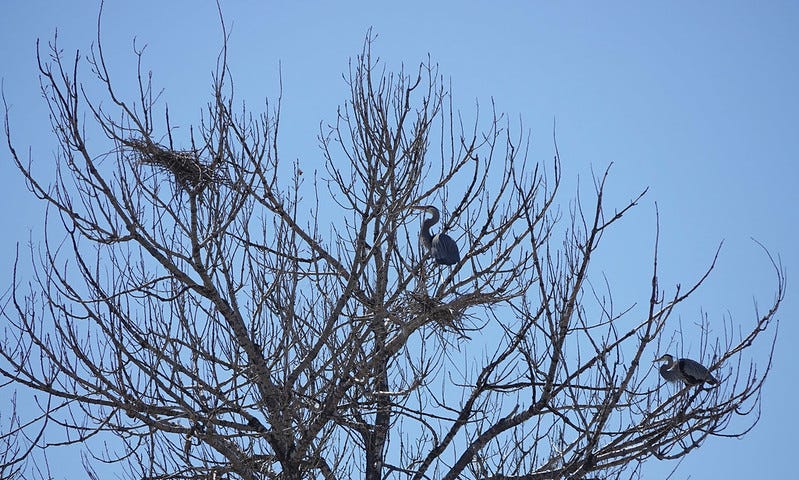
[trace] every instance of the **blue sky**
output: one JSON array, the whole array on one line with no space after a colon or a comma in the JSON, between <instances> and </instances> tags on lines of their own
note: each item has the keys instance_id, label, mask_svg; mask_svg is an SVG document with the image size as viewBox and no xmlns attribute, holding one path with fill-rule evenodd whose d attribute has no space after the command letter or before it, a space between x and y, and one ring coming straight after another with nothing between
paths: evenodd
<instances>
[{"instance_id":1,"label":"blue sky","mask_svg":"<svg viewBox=\"0 0 799 480\"><path fill-rule=\"evenodd\" d=\"M342 77L349 59L359 52L368 27L379 36L372 51L392 66L416 66L430 54L451 86L457 107L472 115L477 101L485 113L493 98L498 110L522 121L531 134L531 158L546 161L553 157L552 126L556 119L558 144L564 168L564 190L590 182L591 170L601 171L612 162L607 205L620 205L646 187L651 187L643 202L607 238L597 265L608 277L622 303L645 301L655 224L655 201L661 217L660 265L662 287L692 283L708 265L720 240L725 242L716 272L681 315L687 325L703 312L720 323L726 314L744 326L752 322L755 300L761 307L770 302L775 283L767 259L751 240L753 236L780 257L789 274L788 296L779 316L781 323L773 371L764 389L762 421L744 440L712 439L684 461L675 478L756 478L767 472L770 478L787 478L795 473L792 443L799 424L791 398L797 395L793 343L799 338L795 320L799 309L791 288L799 271L796 241L799 168L799 4L790 1L624 2L394 2L290 2L222 1L230 33L230 61L238 99L255 108L276 97L280 67L283 81L282 155L309 171L322 166L316 138L320 123L332 121L348 93ZM113 73L123 85L134 72L132 41L147 45L145 60L170 107L173 123L190 124L207 101L221 36L214 3L195 1L109 1L102 22L103 40ZM7 1L0 8L0 75L9 104L15 145L29 148L36 162L50 162L55 145L37 82L35 39L49 40L57 28L61 48L86 52L95 38L97 2ZM11 269L15 244L41 235L41 208L26 191L5 150L0 150L0 184L7 207L0 212L0 268ZM664 478L674 465L652 462L647 469L652 478ZM80 464L72 454L63 458L64 465ZM764 354L764 342L753 353Z\"/></svg>"}]
</instances>

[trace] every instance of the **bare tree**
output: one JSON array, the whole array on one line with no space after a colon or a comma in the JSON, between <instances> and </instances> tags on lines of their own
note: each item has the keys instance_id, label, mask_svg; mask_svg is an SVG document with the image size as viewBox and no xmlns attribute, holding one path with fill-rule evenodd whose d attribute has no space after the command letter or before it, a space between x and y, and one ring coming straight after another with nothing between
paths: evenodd
<instances>
[{"instance_id":1,"label":"bare tree","mask_svg":"<svg viewBox=\"0 0 799 480\"><path fill-rule=\"evenodd\" d=\"M486 123L461 119L431 60L410 72L391 72L371 54L370 36L346 76L352 94L319 136L327 167L312 176L279 156L280 99L257 114L234 102L224 48L214 77L212 97L200 121L179 138L139 58L138 90L130 101L112 82L99 39L89 56L67 59L53 41L47 61L39 57L43 89L60 146L54 182L46 183L14 146L7 108L4 124L9 150L30 191L49 207L43 244L31 247L33 275L27 280L14 273L13 287L2 312L6 324L1 348L3 387L46 396L36 419L11 422L2 439L19 447L2 460L11 470L35 459L28 447L68 448L99 437L108 447L82 450L89 471L100 462L118 464L128 478L415 478L559 479L636 477L646 460L683 457L710 436L741 436L749 429L730 429L736 415L756 423L761 391L772 358L746 358L746 349L771 330L784 290L784 272L775 260L776 294L768 309L742 327L729 318L722 337L701 336L701 358L722 381L717 388L667 387L650 365L655 355L670 346L674 312L709 275L716 260L691 287L665 290L658 283L657 244L654 248L648 309L615 309L610 284L600 289L589 267L604 236L645 193L610 211L604 202L606 171L595 179L593 197L560 201L560 160L532 162L522 128L515 134L506 118L492 110ZM461 260L451 268L435 265L417 240L419 216L410 206L433 204L445 210L442 225L460 245ZM87 63L106 98L85 95L78 65ZM49 421L67 434L57 447L39 440Z\"/></svg>"}]
</instances>

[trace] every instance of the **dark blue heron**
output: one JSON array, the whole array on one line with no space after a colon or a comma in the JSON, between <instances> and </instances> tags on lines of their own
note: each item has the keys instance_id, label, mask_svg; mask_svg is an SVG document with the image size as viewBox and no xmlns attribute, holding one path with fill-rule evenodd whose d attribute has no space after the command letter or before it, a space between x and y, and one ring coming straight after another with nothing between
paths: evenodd
<instances>
[{"instance_id":1,"label":"dark blue heron","mask_svg":"<svg viewBox=\"0 0 799 480\"><path fill-rule=\"evenodd\" d=\"M424 246L429 250L432 257L437 264L442 265L454 265L460 261L460 256L458 246L452 238L443 232L434 235L430 233L430 228L438 222L440 218L440 214L438 209L431 205L425 206L413 206L411 209L422 210L432 216L424 220L420 234L420 238Z\"/></svg>"},{"instance_id":2,"label":"dark blue heron","mask_svg":"<svg viewBox=\"0 0 799 480\"><path fill-rule=\"evenodd\" d=\"M668 382L677 382L683 380L679 373L676 369L672 369L671 364L663 363L659 368L660 375Z\"/></svg>"},{"instance_id":3,"label":"dark blue heron","mask_svg":"<svg viewBox=\"0 0 799 480\"><path fill-rule=\"evenodd\" d=\"M718 384L718 380L711 374L706 367L691 359L683 358L675 360L673 356L669 354L665 354L653 362L665 362L659 369L661 376L666 380L670 382L677 382L681 381L690 386L701 385L706 382L711 385Z\"/></svg>"}]
</instances>

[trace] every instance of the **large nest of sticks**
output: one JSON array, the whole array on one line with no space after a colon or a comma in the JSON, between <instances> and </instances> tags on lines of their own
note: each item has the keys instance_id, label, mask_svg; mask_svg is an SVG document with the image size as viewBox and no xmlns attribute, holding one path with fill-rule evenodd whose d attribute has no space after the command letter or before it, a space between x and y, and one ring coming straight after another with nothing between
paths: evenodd
<instances>
[{"instance_id":1,"label":"large nest of sticks","mask_svg":"<svg viewBox=\"0 0 799 480\"><path fill-rule=\"evenodd\" d=\"M463 320L467 317L466 312L470 307L479 306L488 307L507 299L495 293L488 293L472 292L458 295L446 303L423 292L414 292L409 294L406 300L406 308L408 313L417 320L419 326L433 322L439 325L445 330L451 330L466 338L465 331L475 330L475 327L466 327Z\"/></svg>"},{"instance_id":2,"label":"large nest of sticks","mask_svg":"<svg viewBox=\"0 0 799 480\"><path fill-rule=\"evenodd\" d=\"M408 312L415 317L425 317L424 323L434 322L445 328L449 327L457 331L462 329L461 321L465 308L454 308L448 304L423 293L410 293L408 300Z\"/></svg>"},{"instance_id":3,"label":"large nest of sticks","mask_svg":"<svg viewBox=\"0 0 799 480\"><path fill-rule=\"evenodd\" d=\"M138 160L143 164L150 165L168 171L173 174L178 185L187 190L196 191L216 180L215 165L202 163L196 151L181 151L173 150L153 142L148 139L131 139L123 142L139 154Z\"/></svg>"}]
</instances>

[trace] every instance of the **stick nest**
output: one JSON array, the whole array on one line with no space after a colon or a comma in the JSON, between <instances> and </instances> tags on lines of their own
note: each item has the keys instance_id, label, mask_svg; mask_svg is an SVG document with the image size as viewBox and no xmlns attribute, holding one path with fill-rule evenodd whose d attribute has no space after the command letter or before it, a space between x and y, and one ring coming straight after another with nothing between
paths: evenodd
<instances>
[{"instance_id":1,"label":"stick nest","mask_svg":"<svg viewBox=\"0 0 799 480\"><path fill-rule=\"evenodd\" d=\"M215 165L201 162L196 151L190 150L179 151L170 149L146 139L131 139L123 142L139 154L138 160L143 164L150 165L167 171L173 174L178 185L187 190L198 190L216 181Z\"/></svg>"},{"instance_id":2,"label":"stick nest","mask_svg":"<svg viewBox=\"0 0 799 480\"><path fill-rule=\"evenodd\" d=\"M415 317L426 317L425 323L432 321L445 328L449 327L458 330L460 329L460 322L464 309L460 308L453 308L449 305L425 294L415 293L409 294L408 310L411 315Z\"/></svg>"}]
</instances>

